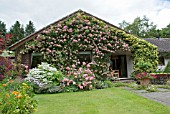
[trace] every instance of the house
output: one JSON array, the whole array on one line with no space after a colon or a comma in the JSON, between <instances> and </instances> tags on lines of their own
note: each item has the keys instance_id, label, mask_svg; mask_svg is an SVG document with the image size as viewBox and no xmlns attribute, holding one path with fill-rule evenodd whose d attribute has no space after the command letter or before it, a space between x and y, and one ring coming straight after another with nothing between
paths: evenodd
<instances>
[{"instance_id":1,"label":"house","mask_svg":"<svg viewBox=\"0 0 170 114\"><path fill-rule=\"evenodd\" d=\"M9 49L15 51L15 57L17 62L28 65L30 69L34 67L39 63L44 60L50 63L53 63L60 68L66 67L68 65L80 63L85 62L89 63L90 62L95 63L95 70L94 71L101 75L105 72L108 67L119 72L119 78L127 78L131 76L131 74L134 70L134 68L139 69L138 66L134 66L141 60L153 63L152 64L152 68L157 68L157 47L151 44L144 40L138 38L124 31L120 28L113 25L101 19L81 10L75 12L47 26L32 34L10 46Z\"/></svg>"},{"instance_id":2,"label":"house","mask_svg":"<svg viewBox=\"0 0 170 114\"><path fill-rule=\"evenodd\" d=\"M158 63L158 70L159 70L163 71L167 65L168 63L169 60L170 62L170 38L144 38L145 40L153 44L158 47L158 51L159 53L158 58L159 56Z\"/></svg>"}]
</instances>

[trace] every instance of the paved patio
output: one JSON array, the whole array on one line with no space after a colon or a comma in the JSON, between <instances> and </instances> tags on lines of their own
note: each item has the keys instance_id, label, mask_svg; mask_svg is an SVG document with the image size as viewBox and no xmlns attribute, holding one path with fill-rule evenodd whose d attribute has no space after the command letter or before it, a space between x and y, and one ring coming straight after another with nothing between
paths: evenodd
<instances>
[{"instance_id":1,"label":"paved patio","mask_svg":"<svg viewBox=\"0 0 170 114\"><path fill-rule=\"evenodd\" d=\"M158 91L160 92L148 92L145 90L134 90L130 88L126 87L124 88L127 90L129 90L138 94L139 95L144 97L155 101L165 105L170 106L170 90L166 89L158 88Z\"/></svg>"}]
</instances>

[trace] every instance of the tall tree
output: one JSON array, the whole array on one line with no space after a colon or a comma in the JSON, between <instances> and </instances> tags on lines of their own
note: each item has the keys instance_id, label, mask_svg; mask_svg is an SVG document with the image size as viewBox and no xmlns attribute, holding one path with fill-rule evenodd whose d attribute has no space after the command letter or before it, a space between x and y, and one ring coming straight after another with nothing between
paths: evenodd
<instances>
[{"instance_id":1,"label":"tall tree","mask_svg":"<svg viewBox=\"0 0 170 114\"><path fill-rule=\"evenodd\" d=\"M162 29L160 32L161 37L164 38L170 38L170 24L168 24L167 27L163 28Z\"/></svg>"},{"instance_id":2,"label":"tall tree","mask_svg":"<svg viewBox=\"0 0 170 114\"><path fill-rule=\"evenodd\" d=\"M5 35L6 33L6 24L4 22L0 21L0 31L1 35Z\"/></svg>"},{"instance_id":3,"label":"tall tree","mask_svg":"<svg viewBox=\"0 0 170 114\"><path fill-rule=\"evenodd\" d=\"M23 25L20 24L19 21L16 21L14 25L10 28L10 34L14 35L13 36L12 40L11 40L10 44L12 44L22 39L23 37L24 39L24 30Z\"/></svg>"},{"instance_id":4,"label":"tall tree","mask_svg":"<svg viewBox=\"0 0 170 114\"><path fill-rule=\"evenodd\" d=\"M30 22L26 25L25 30L25 36L27 36L35 32L35 28L33 22L32 21L28 21Z\"/></svg>"},{"instance_id":5,"label":"tall tree","mask_svg":"<svg viewBox=\"0 0 170 114\"><path fill-rule=\"evenodd\" d=\"M119 23L119 26L126 31L139 37L143 38L152 37L156 37L157 35L156 25L153 24L153 22L149 22L149 19L145 16L143 16L143 18L138 17L134 19L135 20L131 23L127 23L129 22L124 21L121 23Z\"/></svg>"}]
</instances>

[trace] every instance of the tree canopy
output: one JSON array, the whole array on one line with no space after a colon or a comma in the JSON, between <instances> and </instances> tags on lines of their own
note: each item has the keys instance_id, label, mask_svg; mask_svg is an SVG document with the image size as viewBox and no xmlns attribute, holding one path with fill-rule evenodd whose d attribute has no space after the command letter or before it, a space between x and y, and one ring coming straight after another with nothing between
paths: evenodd
<instances>
[{"instance_id":1,"label":"tree canopy","mask_svg":"<svg viewBox=\"0 0 170 114\"><path fill-rule=\"evenodd\" d=\"M6 28L6 24L4 22L0 21L0 31L1 35L5 35L7 30Z\"/></svg>"},{"instance_id":2,"label":"tree canopy","mask_svg":"<svg viewBox=\"0 0 170 114\"><path fill-rule=\"evenodd\" d=\"M26 25L25 30L25 37L35 32L35 28L33 22L32 21L28 21L30 22Z\"/></svg>"},{"instance_id":3,"label":"tree canopy","mask_svg":"<svg viewBox=\"0 0 170 114\"><path fill-rule=\"evenodd\" d=\"M138 17L134 19L135 20L131 23L129 23L124 20L123 19L122 23L119 23L120 28L121 28L128 32L141 38L144 38L157 37L157 32L156 27L157 27L153 22L149 22L149 19L145 16L143 16L143 18Z\"/></svg>"},{"instance_id":4,"label":"tree canopy","mask_svg":"<svg viewBox=\"0 0 170 114\"><path fill-rule=\"evenodd\" d=\"M16 21L15 23L10 29L9 33L13 35L13 37L10 43L11 44L12 44L22 39L23 37L24 39L24 30L23 25L21 25L19 21Z\"/></svg>"},{"instance_id":5,"label":"tree canopy","mask_svg":"<svg viewBox=\"0 0 170 114\"><path fill-rule=\"evenodd\" d=\"M161 28L163 29L160 31L160 36L163 38L170 38L170 24L168 24L165 28Z\"/></svg>"}]
</instances>

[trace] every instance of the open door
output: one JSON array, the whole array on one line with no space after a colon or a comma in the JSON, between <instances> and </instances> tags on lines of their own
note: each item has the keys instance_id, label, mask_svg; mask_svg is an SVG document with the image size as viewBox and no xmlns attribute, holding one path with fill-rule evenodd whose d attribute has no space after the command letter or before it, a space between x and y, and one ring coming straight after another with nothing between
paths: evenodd
<instances>
[{"instance_id":1,"label":"open door","mask_svg":"<svg viewBox=\"0 0 170 114\"><path fill-rule=\"evenodd\" d=\"M112 64L111 63L112 67L111 65L112 70L119 70L119 77L122 78L126 78L127 76L127 66L126 55L113 55L115 56L111 56L111 60Z\"/></svg>"}]
</instances>

